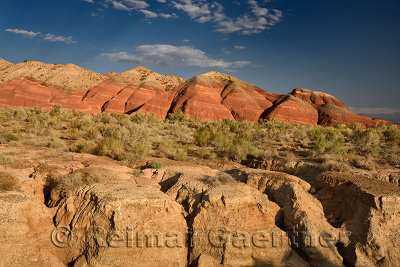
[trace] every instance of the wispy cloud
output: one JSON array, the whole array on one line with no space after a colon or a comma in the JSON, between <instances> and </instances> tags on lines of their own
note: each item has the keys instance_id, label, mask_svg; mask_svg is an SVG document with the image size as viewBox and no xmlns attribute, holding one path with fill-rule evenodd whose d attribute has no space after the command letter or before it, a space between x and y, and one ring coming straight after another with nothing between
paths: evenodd
<instances>
[{"instance_id":1,"label":"wispy cloud","mask_svg":"<svg viewBox=\"0 0 400 267\"><path fill-rule=\"evenodd\" d=\"M139 11L142 12L145 16L147 18L154 18L158 17L158 14L154 12L147 10L143 9Z\"/></svg>"},{"instance_id":2,"label":"wispy cloud","mask_svg":"<svg viewBox=\"0 0 400 267\"><path fill-rule=\"evenodd\" d=\"M175 8L184 12L192 19L200 23L213 22L217 25L215 31L227 34L236 33L246 35L257 34L277 24L283 17L282 11L275 9L270 10L260 6L257 0L248 0L247 3L248 4L250 13L234 18L227 16L224 11L224 7L220 4L216 2L186 0L181 0L177 1L172 1L172 3Z\"/></svg>"},{"instance_id":3,"label":"wispy cloud","mask_svg":"<svg viewBox=\"0 0 400 267\"><path fill-rule=\"evenodd\" d=\"M65 36L53 34L43 34L40 32L35 32L22 29L7 29L4 31L9 32L29 38L34 38L38 37L42 39L43 40L53 42L61 42L69 44L73 43L77 43L78 42L74 41L72 36Z\"/></svg>"},{"instance_id":4,"label":"wispy cloud","mask_svg":"<svg viewBox=\"0 0 400 267\"><path fill-rule=\"evenodd\" d=\"M40 32L26 31L28 30L18 29L7 29L4 31L9 32L23 36L29 38L33 38L41 34Z\"/></svg>"},{"instance_id":5,"label":"wispy cloud","mask_svg":"<svg viewBox=\"0 0 400 267\"><path fill-rule=\"evenodd\" d=\"M352 112L362 114L372 114L372 115L376 114L387 115L391 115L399 113L400 115L400 109L398 108L377 107L376 108L360 107L359 107L349 107Z\"/></svg>"},{"instance_id":6,"label":"wispy cloud","mask_svg":"<svg viewBox=\"0 0 400 267\"><path fill-rule=\"evenodd\" d=\"M130 63L134 64L163 66L172 67L184 66L189 67L214 67L223 69L234 68L240 68L251 63L248 61L238 61L230 62L220 59L215 59L208 56L204 51L188 46L175 46L163 44L156 44L154 45L141 45L136 48L137 52L136 54L130 54L126 52L112 53L103 54L101 55L107 57L112 61Z\"/></svg>"},{"instance_id":7,"label":"wispy cloud","mask_svg":"<svg viewBox=\"0 0 400 267\"><path fill-rule=\"evenodd\" d=\"M235 45L234 47L235 49L242 50L246 48L246 46Z\"/></svg>"},{"instance_id":8,"label":"wispy cloud","mask_svg":"<svg viewBox=\"0 0 400 267\"><path fill-rule=\"evenodd\" d=\"M73 40L72 36L63 36L51 34L45 34L45 37L44 35L43 40L46 40L52 42L56 42L73 43L77 43L77 42Z\"/></svg>"},{"instance_id":9,"label":"wispy cloud","mask_svg":"<svg viewBox=\"0 0 400 267\"><path fill-rule=\"evenodd\" d=\"M250 0L244 1L247 6L247 10L242 15L235 17L231 17L226 15L224 6L219 2L212 0L176 0L172 1L162 0L157 0L157 2L166 4L166 8L172 8L182 12L189 16L189 18L199 23L204 23L209 22L214 23L215 31L227 34L236 33L244 35L248 35L260 33L270 28L280 22L283 16L282 11L277 9L268 9L262 5L270 1L262 0ZM169 12L164 12L152 10L151 1L147 0L99 0L99 2L104 8L111 7L115 9L130 12L134 11L143 13L147 19L162 18L168 19L173 18L178 18L177 14ZM83 0L93 4L94 0Z\"/></svg>"}]
</instances>

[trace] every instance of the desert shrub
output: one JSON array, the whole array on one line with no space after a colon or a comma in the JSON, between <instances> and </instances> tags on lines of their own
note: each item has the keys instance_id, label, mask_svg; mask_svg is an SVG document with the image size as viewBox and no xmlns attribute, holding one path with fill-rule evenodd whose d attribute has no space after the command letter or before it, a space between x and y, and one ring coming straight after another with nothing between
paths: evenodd
<instances>
[{"instance_id":1,"label":"desert shrub","mask_svg":"<svg viewBox=\"0 0 400 267\"><path fill-rule=\"evenodd\" d=\"M73 118L69 121L69 128L74 128L78 130L83 130L88 129L94 124L92 120L92 116L88 115L79 114Z\"/></svg>"},{"instance_id":2,"label":"desert shrub","mask_svg":"<svg viewBox=\"0 0 400 267\"><path fill-rule=\"evenodd\" d=\"M353 131L354 130L346 125L343 124L336 126L336 129L342 133L345 138L350 138L353 132Z\"/></svg>"},{"instance_id":3,"label":"desert shrub","mask_svg":"<svg viewBox=\"0 0 400 267\"><path fill-rule=\"evenodd\" d=\"M237 161L244 160L249 155L255 155L259 152L255 143L258 138L256 137L257 131L257 127L251 128L254 123L240 121L224 120L221 122L211 122L196 130L193 137L195 144L203 147L206 146L210 146L214 147L214 151L219 157L226 158Z\"/></svg>"},{"instance_id":4,"label":"desert shrub","mask_svg":"<svg viewBox=\"0 0 400 267\"><path fill-rule=\"evenodd\" d=\"M293 175L298 176L300 177L305 175L309 173L312 168L312 166L305 164L299 164L293 167L287 168L285 168L281 169L280 171Z\"/></svg>"},{"instance_id":5,"label":"desert shrub","mask_svg":"<svg viewBox=\"0 0 400 267\"><path fill-rule=\"evenodd\" d=\"M340 172L345 171L349 171L351 168L344 158L339 155L326 155L323 157L323 161L319 166L319 168L323 171L338 171Z\"/></svg>"},{"instance_id":6,"label":"desert shrub","mask_svg":"<svg viewBox=\"0 0 400 267\"><path fill-rule=\"evenodd\" d=\"M97 152L96 148L97 150L98 145L93 141L80 140L72 144L70 148L71 151L79 153L95 153Z\"/></svg>"},{"instance_id":7,"label":"desert shrub","mask_svg":"<svg viewBox=\"0 0 400 267\"><path fill-rule=\"evenodd\" d=\"M384 152L383 155L383 159L388 163L392 165L400 165L400 155L397 153Z\"/></svg>"},{"instance_id":8,"label":"desert shrub","mask_svg":"<svg viewBox=\"0 0 400 267\"><path fill-rule=\"evenodd\" d=\"M213 159L217 156L213 151L206 149L198 149L200 150L196 150L195 153L197 156L198 157L206 159Z\"/></svg>"},{"instance_id":9,"label":"desert shrub","mask_svg":"<svg viewBox=\"0 0 400 267\"><path fill-rule=\"evenodd\" d=\"M146 142L142 142L138 143L135 143L129 151L133 156L135 158L142 158L148 155L151 149L148 143Z\"/></svg>"},{"instance_id":10,"label":"desert shrub","mask_svg":"<svg viewBox=\"0 0 400 267\"><path fill-rule=\"evenodd\" d=\"M100 141L100 142L94 150L94 154L101 156L108 156L114 159L118 160L122 160L126 158L125 146L123 141L121 140L110 137L107 137Z\"/></svg>"},{"instance_id":11,"label":"desert shrub","mask_svg":"<svg viewBox=\"0 0 400 267\"><path fill-rule=\"evenodd\" d=\"M10 157L4 154L0 154L0 165L12 165L14 162L13 158Z\"/></svg>"},{"instance_id":12,"label":"desert shrub","mask_svg":"<svg viewBox=\"0 0 400 267\"><path fill-rule=\"evenodd\" d=\"M216 143L215 152L221 157L230 159L236 161L240 161L246 159L248 155L257 156L258 150L250 141L244 138L238 136L233 139L227 139L220 141Z\"/></svg>"},{"instance_id":13,"label":"desert shrub","mask_svg":"<svg viewBox=\"0 0 400 267\"><path fill-rule=\"evenodd\" d=\"M392 125L390 126L386 126L388 127L383 128L383 134L386 140L386 142L399 145L400 143L400 131L396 126Z\"/></svg>"},{"instance_id":14,"label":"desert shrub","mask_svg":"<svg viewBox=\"0 0 400 267\"><path fill-rule=\"evenodd\" d=\"M155 161L151 163L150 166L152 169L158 169L162 168L164 164L161 162Z\"/></svg>"},{"instance_id":15,"label":"desert shrub","mask_svg":"<svg viewBox=\"0 0 400 267\"><path fill-rule=\"evenodd\" d=\"M68 140L79 140L81 138L81 134L77 128L71 128L66 131L64 136L63 137Z\"/></svg>"},{"instance_id":16,"label":"desert shrub","mask_svg":"<svg viewBox=\"0 0 400 267\"><path fill-rule=\"evenodd\" d=\"M187 147L171 140L167 140L160 142L158 145L158 150L165 156L171 159L178 160L185 160L188 158L187 151Z\"/></svg>"},{"instance_id":17,"label":"desert shrub","mask_svg":"<svg viewBox=\"0 0 400 267\"><path fill-rule=\"evenodd\" d=\"M260 127L266 130L270 139L279 141L288 139L287 138L287 128L290 127L287 123L281 121L273 120L260 120L259 123Z\"/></svg>"},{"instance_id":18,"label":"desert shrub","mask_svg":"<svg viewBox=\"0 0 400 267\"><path fill-rule=\"evenodd\" d=\"M53 105L52 108L52 110L48 113L52 116L58 116L62 113L62 109L61 106L57 105Z\"/></svg>"},{"instance_id":19,"label":"desert shrub","mask_svg":"<svg viewBox=\"0 0 400 267\"><path fill-rule=\"evenodd\" d=\"M151 114L153 113L145 114L136 113L131 116L131 121L137 124L145 124L156 125L161 123L162 121L162 120L158 118L153 114Z\"/></svg>"},{"instance_id":20,"label":"desert shrub","mask_svg":"<svg viewBox=\"0 0 400 267\"><path fill-rule=\"evenodd\" d=\"M212 134L209 128L205 126L196 130L193 136L195 144L196 144L202 147L209 145L212 135Z\"/></svg>"},{"instance_id":21,"label":"desert shrub","mask_svg":"<svg viewBox=\"0 0 400 267\"><path fill-rule=\"evenodd\" d=\"M169 113L167 117L168 119L169 120L175 122L180 122L187 121L189 119L188 115L184 114L182 110L178 110L172 113Z\"/></svg>"},{"instance_id":22,"label":"desert shrub","mask_svg":"<svg viewBox=\"0 0 400 267\"><path fill-rule=\"evenodd\" d=\"M0 192L14 191L18 191L20 188L18 182L18 181L15 177L8 173L4 172L0 172Z\"/></svg>"},{"instance_id":23,"label":"desert shrub","mask_svg":"<svg viewBox=\"0 0 400 267\"><path fill-rule=\"evenodd\" d=\"M21 138L17 135L12 133L7 133L4 135L4 139L8 142L15 141L19 141L20 139Z\"/></svg>"},{"instance_id":24,"label":"desert shrub","mask_svg":"<svg viewBox=\"0 0 400 267\"><path fill-rule=\"evenodd\" d=\"M366 129L358 128L353 131L350 140L357 152L361 154L374 153L376 156L379 152L380 146L380 138L379 133L375 130L377 129Z\"/></svg>"},{"instance_id":25,"label":"desert shrub","mask_svg":"<svg viewBox=\"0 0 400 267\"><path fill-rule=\"evenodd\" d=\"M348 160L351 166L362 169L371 170L375 170L376 168L376 163L372 157L367 157L355 155L354 156L350 156Z\"/></svg>"},{"instance_id":26,"label":"desert shrub","mask_svg":"<svg viewBox=\"0 0 400 267\"><path fill-rule=\"evenodd\" d=\"M91 185L102 182L102 177L99 171L93 169L89 169L81 172L75 172L64 175L60 175L55 177L53 176L49 176L46 182L46 187L50 188L53 190L57 190L61 192L61 194L66 194L72 192L80 187L87 185Z\"/></svg>"},{"instance_id":27,"label":"desert shrub","mask_svg":"<svg viewBox=\"0 0 400 267\"><path fill-rule=\"evenodd\" d=\"M65 143L59 139L55 138L51 138L48 142L47 147L54 148L63 148L65 147Z\"/></svg>"},{"instance_id":28,"label":"desert shrub","mask_svg":"<svg viewBox=\"0 0 400 267\"><path fill-rule=\"evenodd\" d=\"M308 189L308 193L313 195L316 194L317 190L316 188L311 186L309 190Z\"/></svg>"},{"instance_id":29,"label":"desert shrub","mask_svg":"<svg viewBox=\"0 0 400 267\"><path fill-rule=\"evenodd\" d=\"M327 153L338 154L344 154L347 150L344 145L345 142L343 134L338 130L330 127L326 128L320 127L314 127L309 133L310 138L313 142L311 147L312 151L316 154L323 154Z\"/></svg>"}]
</instances>

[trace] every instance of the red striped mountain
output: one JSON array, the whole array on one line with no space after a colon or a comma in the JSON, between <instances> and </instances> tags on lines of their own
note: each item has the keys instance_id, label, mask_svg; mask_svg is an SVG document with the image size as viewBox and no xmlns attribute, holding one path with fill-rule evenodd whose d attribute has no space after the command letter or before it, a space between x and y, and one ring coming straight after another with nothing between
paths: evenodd
<instances>
[{"instance_id":1,"label":"red striped mountain","mask_svg":"<svg viewBox=\"0 0 400 267\"><path fill-rule=\"evenodd\" d=\"M352 113L348 107L331 95L305 89L294 89L290 94L280 95L269 93L264 90L232 76L214 71L199 75L187 80L171 75L162 75L140 66L128 71L121 73L110 72L102 75L71 64L62 65L58 64L47 64L33 61L14 64L0 59L0 106L21 107L36 107L49 108L56 104L68 109L73 109L87 113L112 112L128 114L141 113L152 113L161 118L165 118L170 112L181 110L192 119L215 120L229 119L255 121L259 119L274 119L294 123L329 126L335 126L340 124L359 123L367 127L372 127L376 124L385 124L390 122L379 119L375 120L362 115Z\"/></svg>"}]
</instances>

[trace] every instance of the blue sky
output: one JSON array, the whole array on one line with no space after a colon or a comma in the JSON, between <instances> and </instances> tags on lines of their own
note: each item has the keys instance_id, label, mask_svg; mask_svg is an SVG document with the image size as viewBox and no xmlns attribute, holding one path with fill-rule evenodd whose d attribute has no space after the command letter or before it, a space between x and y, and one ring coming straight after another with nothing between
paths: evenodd
<instances>
[{"instance_id":1,"label":"blue sky","mask_svg":"<svg viewBox=\"0 0 400 267\"><path fill-rule=\"evenodd\" d=\"M370 116L386 118L400 123L400 6L400 2L395 0L376 1L354 0L325 1L321 0L236 0L230 1L190 0L25 0L1 0L0 5L0 57L14 63L27 59L53 63L73 63L88 69L102 73L110 71L121 72L142 65L162 74L172 74L187 78L212 70L228 73L273 93L285 93L299 87L326 92L334 95L356 111Z\"/></svg>"}]
</instances>

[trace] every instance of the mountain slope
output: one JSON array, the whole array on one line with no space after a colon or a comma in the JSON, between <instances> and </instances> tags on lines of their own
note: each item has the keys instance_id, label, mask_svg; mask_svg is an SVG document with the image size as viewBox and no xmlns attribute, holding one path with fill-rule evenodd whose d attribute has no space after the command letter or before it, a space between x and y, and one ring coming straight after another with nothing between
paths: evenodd
<instances>
[{"instance_id":1,"label":"mountain slope","mask_svg":"<svg viewBox=\"0 0 400 267\"><path fill-rule=\"evenodd\" d=\"M83 90L98 84L106 79L103 75L87 70L72 64L60 65L62 64L50 64L34 61L20 63L9 65L6 69L0 70L0 83L8 82L14 79L23 78L21 79L32 78L38 81L61 89L66 92L79 91Z\"/></svg>"},{"instance_id":2,"label":"mountain slope","mask_svg":"<svg viewBox=\"0 0 400 267\"><path fill-rule=\"evenodd\" d=\"M274 119L288 122L313 125L334 126L341 124L359 123L366 127L373 127L377 124L389 124L390 122L379 119L374 120L365 116L352 113L347 106L333 96L325 93L303 89L295 89L289 94L281 95L273 94L232 76L214 71L196 76L188 80L170 75L162 75L141 66L119 74L114 72L99 74L82 68L72 64L61 65L47 64L35 61L13 64L0 59L0 106L22 107L41 107L48 108L56 104L66 108L88 113L111 112L128 114L141 113L152 113L161 118L166 118L169 113L181 110L192 119L211 120L219 121L225 119L256 121L260 119Z\"/></svg>"},{"instance_id":3,"label":"mountain slope","mask_svg":"<svg viewBox=\"0 0 400 267\"><path fill-rule=\"evenodd\" d=\"M272 101L279 96L271 94L255 86L228 75L214 71L194 77L181 86L175 95L171 107L171 111L181 110L192 118L198 118L204 120L236 119L253 121L257 121L265 109L272 106Z\"/></svg>"},{"instance_id":4,"label":"mountain slope","mask_svg":"<svg viewBox=\"0 0 400 267\"><path fill-rule=\"evenodd\" d=\"M4 60L0 58L0 70L4 69L12 65L13 65L13 64Z\"/></svg>"}]
</instances>

